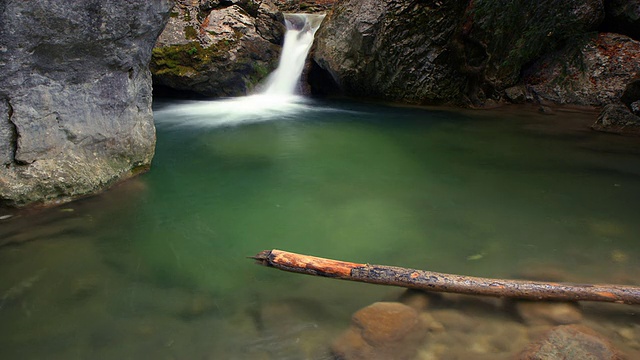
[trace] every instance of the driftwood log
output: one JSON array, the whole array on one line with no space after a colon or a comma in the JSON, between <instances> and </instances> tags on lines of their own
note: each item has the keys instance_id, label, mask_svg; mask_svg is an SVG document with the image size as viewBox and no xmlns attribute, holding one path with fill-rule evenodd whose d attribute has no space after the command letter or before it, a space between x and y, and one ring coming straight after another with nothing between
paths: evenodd
<instances>
[{"instance_id":1,"label":"driftwood log","mask_svg":"<svg viewBox=\"0 0 640 360\"><path fill-rule=\"evenodd\" d=\"M369 283L395 286L432 291L536 300L557 301L588 301L611 302L623 304L640 304L640 287L620 285L600 284L579 284L500 279L484 278L449 274L391 266L364 264L340 261L293 253L274 249L262 251L253 257L259 264L291 272Z\"/></svg>"}]
</instances>

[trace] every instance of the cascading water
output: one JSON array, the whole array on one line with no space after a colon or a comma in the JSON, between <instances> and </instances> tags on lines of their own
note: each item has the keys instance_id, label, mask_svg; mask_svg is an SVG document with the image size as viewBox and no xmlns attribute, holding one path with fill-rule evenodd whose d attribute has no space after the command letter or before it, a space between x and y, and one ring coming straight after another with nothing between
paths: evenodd
<instances>
[{"instance_id":1,"label":"cascading water","mask_svg":"<svg viewBox=\"0 0 640 360\"><path fill-rule=\"evenodd\" d=\"M295 95L306 59L313 43L315 34L321 23L325 15L302 14L285 14L285 22L287 30L281 55L278 67L269 77L267 87L263 94L272 95Z\"/></svg>"},{"instance_id":2,"label":"cascading water","mask_svg":"<svg viewBox=\"0 0 640 360\"><path fill-rule=\"evenodd\" d=\"M156 123L161 123L169 118L173 122L180 121L179 125L200 126L220 126L287 118L310 108L302 96L296 95L307 56L313 43L315 34L319 27L325 15L288 13L284 15L287 29L278 68L267 77L267 81L262 91L256 94L243 97L212 101L204 101L190 102L186 104L174 105L155 111Z\"/></svg>"}]
</instances>

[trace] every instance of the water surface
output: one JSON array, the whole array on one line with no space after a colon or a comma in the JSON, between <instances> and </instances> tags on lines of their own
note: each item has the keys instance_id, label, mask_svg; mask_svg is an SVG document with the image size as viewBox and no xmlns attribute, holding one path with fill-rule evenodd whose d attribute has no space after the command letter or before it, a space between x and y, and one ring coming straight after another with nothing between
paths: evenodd
<instances>
[{"instance_id":1,"label":"water surface","mask_svg":"<svg viewBox=\"0 0 640 360\"><path fill-rule=\"evenodd\" d=\"M492 111L470 111L395 107L361 103L316 102L297 98L282 104L267 99L271 110L258 112L241 102L155 102L158 145L151 171L101 195L45 211L20 212L0 223L0 359L133 359L146 358L233 359L326 359L328 343L349 324L350 313L375 301L396 299L403 290L285 273L255 265L245 257L273 248L351 261L393 265L481 276L561 276L561 280L637 284L640 250L640 153L636 139L595 133L586 128L595 114L563 111L548 117L525 107ZM635 307L619 307L611 325L640 327Z\"/></svg>"}]
</instances>

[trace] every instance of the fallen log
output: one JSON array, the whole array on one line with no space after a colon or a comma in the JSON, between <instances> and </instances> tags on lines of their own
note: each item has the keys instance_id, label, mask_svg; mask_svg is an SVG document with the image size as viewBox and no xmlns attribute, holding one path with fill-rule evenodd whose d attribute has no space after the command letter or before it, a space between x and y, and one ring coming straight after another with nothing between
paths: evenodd
<instances>
[{"instance_id":1,"label":"fallen log","mask_svg":"<svg viewBox=\"0 0 640 360\"><path fill-rule=\"evenodd\" d=\"M640 304L640 287L622 285L600 284L580 284L485 278L449 274L391 266L365 264L341 261L293 253L274 249L275 250L265 250L252 257L260 264L286 271L346 280L432 291L536 300L557 301L588 301L611 302L623 304Z\"/></svg>"}]
</instances>

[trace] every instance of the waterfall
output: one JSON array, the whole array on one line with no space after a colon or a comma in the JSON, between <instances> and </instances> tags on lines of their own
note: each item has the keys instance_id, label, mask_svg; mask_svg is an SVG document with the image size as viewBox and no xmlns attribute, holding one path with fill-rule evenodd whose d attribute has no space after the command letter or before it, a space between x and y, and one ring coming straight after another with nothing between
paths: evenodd
<instances>
[{"instance_id":1,"label":"waterfall","mask_svg":"<svg viewBox=\"0 0 640 360\"><path fill-rule=\"evenodd\" d=\"M285 13L285 22L287 29L282 51L277 69L268 76L262 91L253 95L241 97L209 101L192 101L175 104L153 111L156 123L170 122L174 125L204 127L226 126L272 120L298 119L303 112L312 111L314 107L310 106L308 100L296 94L309 50L313 43L315 33L319 27L325 15L309 14Z\"/></svg>"},{"instance_id":2,"label":"waterfall","mask_svg":"<svg viewBox=\"0 0 640 360\"><path fill-rule=\"evenodd\" d=\"M295 95L306 60L314 40L314 36L322 21L325 15L307 14L285 13L285 18L286 32L281 55L277 69L269 76L266 88L263 94L272 95Z\"/></svg>"}]
</instances>

